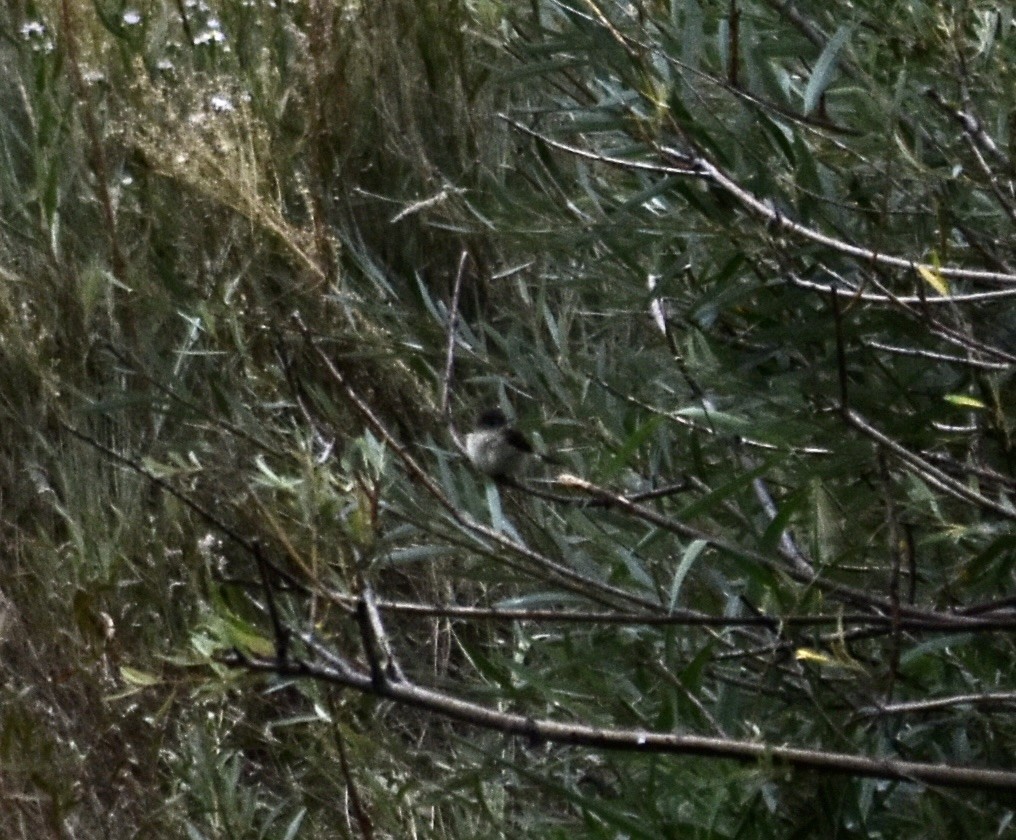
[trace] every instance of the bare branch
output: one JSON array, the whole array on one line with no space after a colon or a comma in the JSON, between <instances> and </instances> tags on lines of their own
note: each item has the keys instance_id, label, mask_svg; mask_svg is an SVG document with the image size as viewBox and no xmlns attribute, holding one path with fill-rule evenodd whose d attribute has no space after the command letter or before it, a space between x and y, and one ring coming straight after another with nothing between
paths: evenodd
<instances>
[{"instance_id":1,"label":"bare branch","mask_svg":"<svg viewBox=\"0 0 1016 840\"><path fill-rule=\"evenodd\" d=\"M971 787L1016 791L1016 772L1012 771L908 761L788 747L734 739L596 726L565 722L507 712L408 682L385 682L379 686L369 676L345 673L325 665L300 663L292 664L248 657L235 652L222 658L226 664L252 671L295 677L306 677L356 690L482 728L527 738L532 741L641 753L688 755L753 763L762 761L795 768L845 775L899 780L952 787ZM308 645L318 653L322 646L315 639L307 638Z\"/></svg>"}]
</instances>

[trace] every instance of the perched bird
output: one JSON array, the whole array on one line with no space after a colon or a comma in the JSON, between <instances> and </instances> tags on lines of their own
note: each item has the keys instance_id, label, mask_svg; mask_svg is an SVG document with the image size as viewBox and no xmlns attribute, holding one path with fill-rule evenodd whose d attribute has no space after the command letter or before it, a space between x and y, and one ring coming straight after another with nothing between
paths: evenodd
<instances>
[{"instance_id":1,"label":"perched bird","mask_svg":"<svg viewBox=\"0 0 1016 840\"><path fill-rule=\"evenodd\" d=\"M530 456L536 456L534 449L523 434L509 425L507 418L501 410L495 408L483 412L477 420L475 429L465 436L465 448L468 459L477 470L495 479L512 478L516 476Z\"/></svg>"}]
</instances>

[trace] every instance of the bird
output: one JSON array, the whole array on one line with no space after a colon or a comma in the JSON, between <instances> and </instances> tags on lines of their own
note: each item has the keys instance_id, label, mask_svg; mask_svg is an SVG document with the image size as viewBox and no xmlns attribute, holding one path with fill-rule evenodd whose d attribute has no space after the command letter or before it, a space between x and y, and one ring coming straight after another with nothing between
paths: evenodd
<instances>
[{"instance_id":1,"label":"bird","mask_svg":"<svg viewBox=\"0 0 1016 840\"><path fill-rule=\"evenodd\" d=\"M494 408L483 411L477 419L475 429L465 436L465 451L470 463L480 472L496 480L513 479L532 456L539 457L525 436L509 424L507 417L500 409Z\"/></svg>"}]
</instances>

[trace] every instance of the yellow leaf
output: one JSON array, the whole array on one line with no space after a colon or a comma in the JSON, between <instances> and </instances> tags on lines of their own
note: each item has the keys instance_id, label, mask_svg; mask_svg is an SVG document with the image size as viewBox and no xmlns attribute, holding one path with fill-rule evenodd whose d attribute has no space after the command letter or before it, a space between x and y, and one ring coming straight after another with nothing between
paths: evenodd
<instances>
[{"instance_id":1,"label":"yellow leaf","mask_svg":"<svg viewBox=\"0 0 1016 840\"><path fill-rule=\"evenodd\" d=\"M951 293L947 279L936 269L923 265L918 265L917 270L921 277L942 296L949 296Z\"/></svg>"},{"instance_id":2,"label":"yellow leaf","mask_svg":"<svg viewBox=\"0 0 1016 840\"><path fill-rule=\"evenodd\" d=\"M834 665L838 664L834 659L816 650L809 648L798 648L795 652L795 658L800 661L812 661L824 665Z\"/></svg>"},{"instance_id":3,"label":"yellow leaf","mask_svg":"<svg viewBox=\"0 0 1016 840\"><path fill-rule=\"evenodd\" d=\"M957 406L966 408L983 409L987 408L986 404L980 400L976 398L960 394L948 394L943 397L948 402Z\"/></svg>"},{"instance_id":4,"label":"yellow leaf","mask_svg":"<svg viewBox=\"0 0 1016 840\"><path fill-rule=\"evenodd\" d=\"M798 648L795 652L795 658L799 661L807 661L814 662L824 667L832 667L863 672L863 667L847 653L845 649L835 651L835 656L830 656L812 648Z\"/></svg>"}]
</instances>

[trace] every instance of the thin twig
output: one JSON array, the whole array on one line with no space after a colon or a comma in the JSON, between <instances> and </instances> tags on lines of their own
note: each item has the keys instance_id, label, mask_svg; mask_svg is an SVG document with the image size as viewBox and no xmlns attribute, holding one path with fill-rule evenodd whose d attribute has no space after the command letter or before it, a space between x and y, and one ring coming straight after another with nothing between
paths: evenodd
<instances>
[{"instance_id":1,"label":"thin twig","mask_svg":"<svg viewBox=\"0 0 1016 840\"><path fill-rule=\"evenodd\" d=\"M344 737L339 722L338 707L332 693L326 692L327 700L330 710L333 736L338 751L340 768L343 775L351 809L362 836L366 840L370 840L374 837L373 822L368 815L353 774Z\"/></svg>"},{"instance_id":2,"label":"thin twig","mask_svg":"<svg viewBox=\"0 0 1016 840\"><path fill-rule=\"evenodd\" d=\"M662 515L647 507L633 503L623 497L576 476L562 475L557 478L561 486L582 490L610 502L615 507L665 530L691 540L702 540L723 553L758 564L777 573L783 573L800 583L818 588L845 602L878 610L884 614L890 612L891 607L885 600L863 590L823 578L816 574L809 574L795 566L777 562L766 554L712 535L678 520ZM915 618L941 618L941 615L913 607L900 607L900 615ZM957 630L962 627L967 618L956 615L948 620L957 622Z\"/></svg>"},{"instance_id":3,"label":"thin twig","mask_svg":"<svg viewBox=\"0 0 1016 840\"><path fill-rule=\"evenodd\" d=\"M703 177L711 181L730 195L743 207L762 219L766 224L789 232L843 254L855 257L869 264L919 271L931 271L944 277L1002 284L1016 284L1016 274L948 266L937 266L902 257L885 254L833 237L795 221L780 213L771 203L759 198L741 186L718 167L700 155L694 155L673 147L656 146L658 153L665 158L677 161L678 166L627 160L589 151L575 145L555 140L520 123L504 114L500 117L518 130L541 141L554 148L585 159L630 170L640 170L672 175Z\"/></svg>"},{"instance_id":4,"label":"thin twig","mask_svg":"<svg viewBox=\"0 0 1016 840\"><path fill-rule=\"evenodd\" d=\"M984 370L1004 371L1009 370L1013 367L1013 363L1002 363L990 362L917 348L892 345L879 341L869 339L860 341L863 346L897 355L923 358L933 361L971 367Z\"/></svg>"},{"instance_id":5,"label":"thin twig","mask_svg":"<svg viewBox=\"0 0 1016 840\"><path fill-rule=\"evenodd\" d=\"M1016 692L988 692L979 694L973 693L963 694L917 701L901 702L860 709L857 713L856 717L878 717L889 715L921 713L969 705L984 707L1016 708Z\"/></svg>"},{"instance_id":6,"label":"thin twig","mask_svg":"<svg viewBox=\"0 0 1016 840\"><path fill-rule=\"evenodd\" d=\"M951 306L955 304L981 304L1008 300L1016 297L1016 289L1006 288L998 290L963 294L951 294L947 296L936 296L923 302L935 306ZM858 286L833 287L838 296L874 303L889 303L917 305L922 303L921 295L886 295L862 291ZM807 280L791 274L789 279L796 287L813 291L826 293L830 291L830 285Z\"/></svg>"},{"instance_id":7,"label":"thin twig","mask_svg":"<svg viewBox=\"0 0 1016 840\"><path fill-rule=\"evenodd\" d=\"M887 528L887 537L891 566L889 585L889 596L891 607L892 627L889 664L889 678L885 694L886 702L891 701L898 676L901 652L901 637L899 583L901 572L901 540L899 520L894 499L892 482L884 449L879 448L876 455L880 481L882 485L883 497Z\"/></svg>"},{"instance_id":8,"label":"thin twig","mask_svg":"<svg viewBox=\"0 0 1016 840\"><path fill-rule=\"evenodd\" d=\"M394 655L394 649L386 632L371 587L365 586L358 600L356 613L364 649L371 670L372 678L378 687L394 682L404 682L406 678Z\"/></svg>"},{"instance_id":9,"label":"thin twig","mask_svg":"<svg viewBox=\"0 0 1016 840\"><path fill-rule=\"evenodd\" d=\"M442 383L440 410L444 422L450 422L450 400L454 367L454 355L457 330L460 294L468 256L468 252L464 249L461 255L454 285L452 297L447 314L447 333L446 360Z\"/></svg>"},{"instance_id":10,"label":"thin twig","mask_svg":"<svg viewBox=\"0 0 1016 840\"><path fill-rule=\"evenodd\" d=\"M930 101L934 104L944 113L952 117L962 127L964 132L976 146L986 151L994 157L996 161L1011 171L1012 163L992 137L985 132L980 121L970 113L951 107L935 88L929 87L925 92Z\"/></svg>"},{"instance_id":11,"label":"thin twig","mask_svg":"<svg viewBox=\"0 0 1016 840\"><path fill-rule=\"evenodd\" d=\"M917 454L911 451L876 428L855 410L847 408L842 414L849 425L888 450L912 472L927 483L953 497L991 512L1007 520L1016 520L1016 509L987 497L948 475Z\"/></svg>"},{"instance_id":12,"label":"thin twig","mask_svg":"<svg viewBox=\"0 0 1016 840\"><path fill-rule=\"evenodd\" d=\"M376 604L379 610L411 617L457 619L472 621L522 622L647 626L673 626L722 628L739 627L807 627L863 625L848 632L892 629L895 620L892 616L867 613L850 613L777 616L760 613L735 616L715 615L689 610L675 610L665 613L561 609L521 609L497 607L485 607L377 599ZM953 613L924 612L920 617L899 616L899 627L909 632L955 632L960 629L966 632L1009 632L1016 629L1016 615L1008 614L994 618L971 619L968 612L963 613L962 624L958 626ZM358 602L357 595L323 589L324 596L338 605L349 608Z\"/></svg>"},{"instance_id":13,"label":"thin twig","mask_svg":"<svg viewBox=\"0 0 1016 840\"><path fill-rule=\"evenodd\" d=\"M268 564L265 558L259 541L255 538L252 542L252 546L258 569L276 644L276 657L278 661L283 662L288 658L288 650L290 634L288 629L283 624L276 605L274 590L268 574Z\"/></svg>"}]
</instances>

